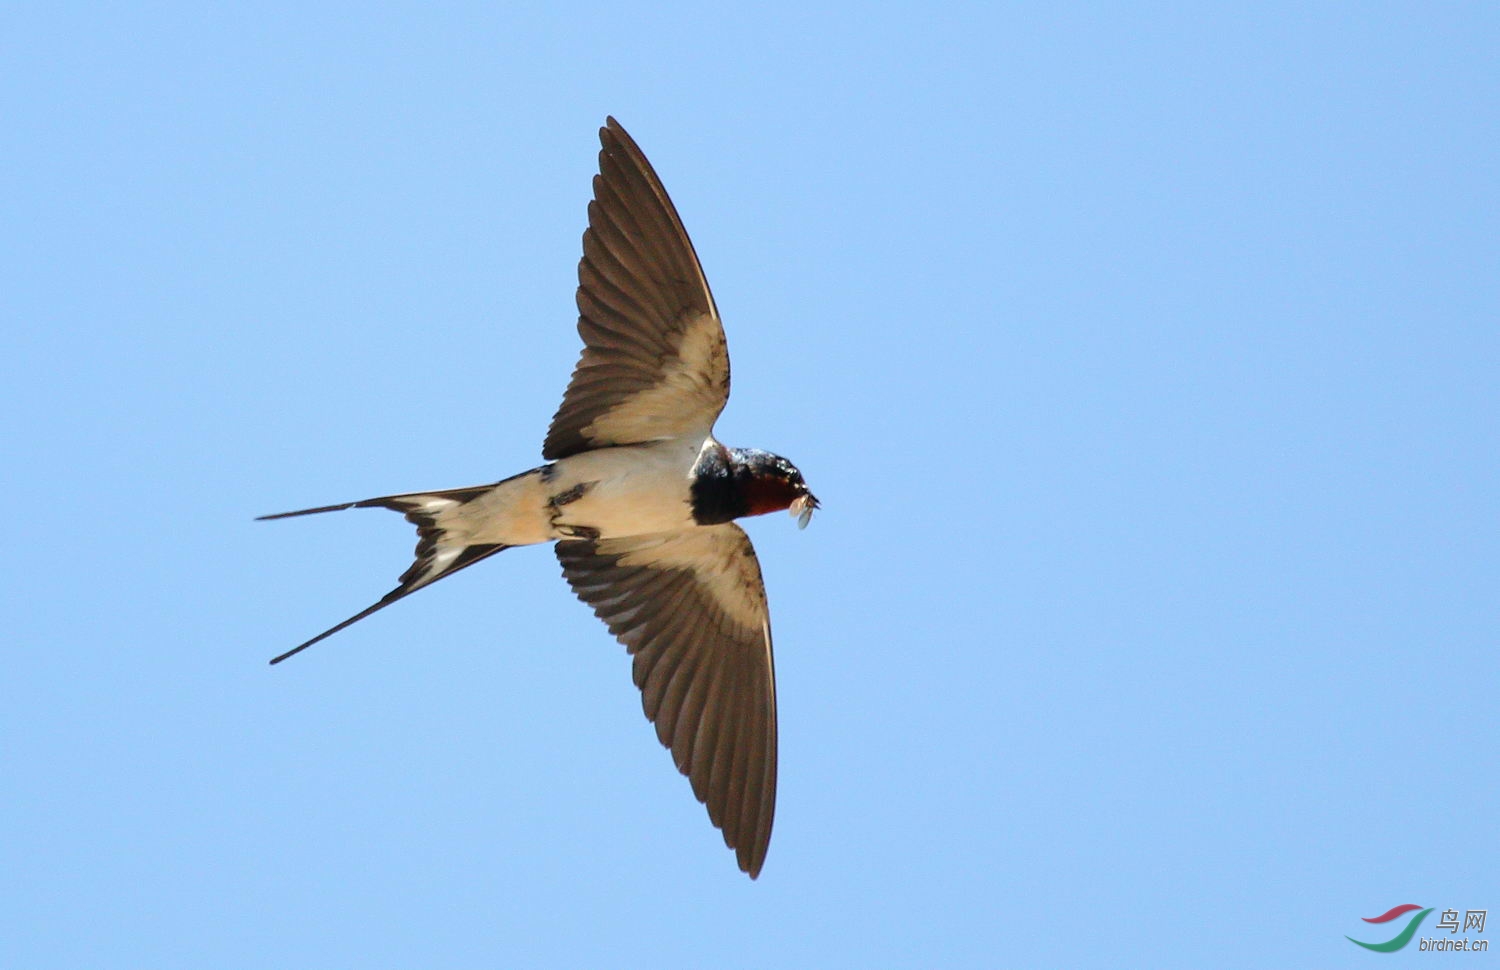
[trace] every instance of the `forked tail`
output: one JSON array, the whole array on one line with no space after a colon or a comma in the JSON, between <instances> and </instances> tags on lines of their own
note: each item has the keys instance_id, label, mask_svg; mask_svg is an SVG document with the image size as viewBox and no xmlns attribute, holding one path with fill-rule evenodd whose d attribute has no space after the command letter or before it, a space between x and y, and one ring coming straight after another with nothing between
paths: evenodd
<instances>
[{"instance_id":1,"label":"forked tail","mask_svg":"<svg viewBox=\"0 0 1500 970\"><path fill-rule=\"evenodd\" d=\"M258 520L272 520L355 508L378 507L400 512L417 527L418 537L414 562L400 577L398 586L367 608L271 660L270 664L276 664L414 592L511 546L504 543L468 543L459 530L451 529L444 521L451 521L450 514L466 503L493 490L495 484L471 488L388 496L335 505L262 516Z\"/></svg>"}]
</instances>

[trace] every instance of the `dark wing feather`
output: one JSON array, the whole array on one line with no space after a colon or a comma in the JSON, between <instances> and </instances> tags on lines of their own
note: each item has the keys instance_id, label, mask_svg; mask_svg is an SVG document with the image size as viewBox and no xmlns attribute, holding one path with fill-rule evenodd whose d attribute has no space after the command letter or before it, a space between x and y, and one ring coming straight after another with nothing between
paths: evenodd
<instances>
[{"instance_id":1,"label":"dark wing feather","mask_svg":"<svg viewBox=\"0 0 1500 970\"><path fill-rule=\"evenodd\" d=\"M689 238L668 195L641 150L612 117L601 131L600 174L596 176L579 269L579 332L586 345L544 444L543 457L553 461L591 448L640 443L688 433L708 433L728 398L730 377L726 343L713 298Z\"/></svg>"},{"instance_id":2,"label":"dark wing feather","mask_svg":"<svg viewBox=\"0 0 1500 970\"><path fill-rule=\"evenodd\" d=\"M675 761L737 857L740 868L754 877L759 874L769 844L775 805L777 740L773 658L767 603L758 562L748 536L734 523L684 531L613 539L559 542L555 548L565 576L579 597L590 606L634 657L633 674L646 714Z\"/></svg>"}]
</instances>

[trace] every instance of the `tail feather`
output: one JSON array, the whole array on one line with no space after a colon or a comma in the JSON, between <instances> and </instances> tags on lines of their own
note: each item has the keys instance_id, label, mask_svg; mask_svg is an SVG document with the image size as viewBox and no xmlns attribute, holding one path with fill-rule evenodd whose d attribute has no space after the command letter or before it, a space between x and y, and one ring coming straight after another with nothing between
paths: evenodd
<instances>
[{"instance_id":1,"label":"tail feather","mask_svg":"<svg viewBox=\"0 0 1500 970\"><path fill-rule=\"evenodd\" d=\"M288 658L418 590L510 547L504 543L468 543L460 536L454 535L442 522L444 513L486 493L495 485L443 491L405 494L263 516L259 520L272 520L355 508L378 507L400 512L417 527L418 537L414 563L398 578L399 585L369 607L271 660L273 665Z\"/></svg>"},{"instance_id":2,"label":"tail feather","mask_svg":"<svg viewBox=\"0 0 1500 970\"><path fill-rule=\"evenodd\" d=\"M420 493L406 493L332 505L259 516L255 521L267 521L357 508L376 507L405 512L413 508L420 508L433 503L440 503L444 505L463 504L490 491L495 485L473 487Z\"/></svg>"}]
</instances>

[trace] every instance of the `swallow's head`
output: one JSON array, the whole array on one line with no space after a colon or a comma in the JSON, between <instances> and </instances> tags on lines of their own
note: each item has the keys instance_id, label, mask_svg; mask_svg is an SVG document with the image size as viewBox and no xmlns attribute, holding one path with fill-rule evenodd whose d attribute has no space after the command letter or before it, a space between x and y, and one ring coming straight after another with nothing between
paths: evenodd
<instances>
[{"instance_id":1,"label":"swallow's head","mask_svg":"<svg viewBox=\"0 0 1500 970\"><path fill-rule=\"evenodd\" d=\"M806 527L819 503L807 486L800 471L788 460L777 455L756 449L734 449L735 475L751 516L788 509L797 520L800 528Z\"/></svg>"}]
</instances>

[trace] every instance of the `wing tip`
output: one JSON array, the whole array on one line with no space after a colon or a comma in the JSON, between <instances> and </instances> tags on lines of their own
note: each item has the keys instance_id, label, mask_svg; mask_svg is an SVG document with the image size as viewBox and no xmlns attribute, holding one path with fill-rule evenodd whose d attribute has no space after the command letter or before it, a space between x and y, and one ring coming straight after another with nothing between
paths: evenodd
<instances>
[{"instance_id":1,"label":"wing tip","mask_svg":"<svg viewBox=\"0 0 1500 970\"><path fill-rule=\"evenodd\" d=\"M601 144L606 154L616 147L624 148L628 154L639 156L644 161L644 154L629 133L614 116L610 115L606 118L606 125L600 129L600 136Z\"/></svg>"}]
</instances>

